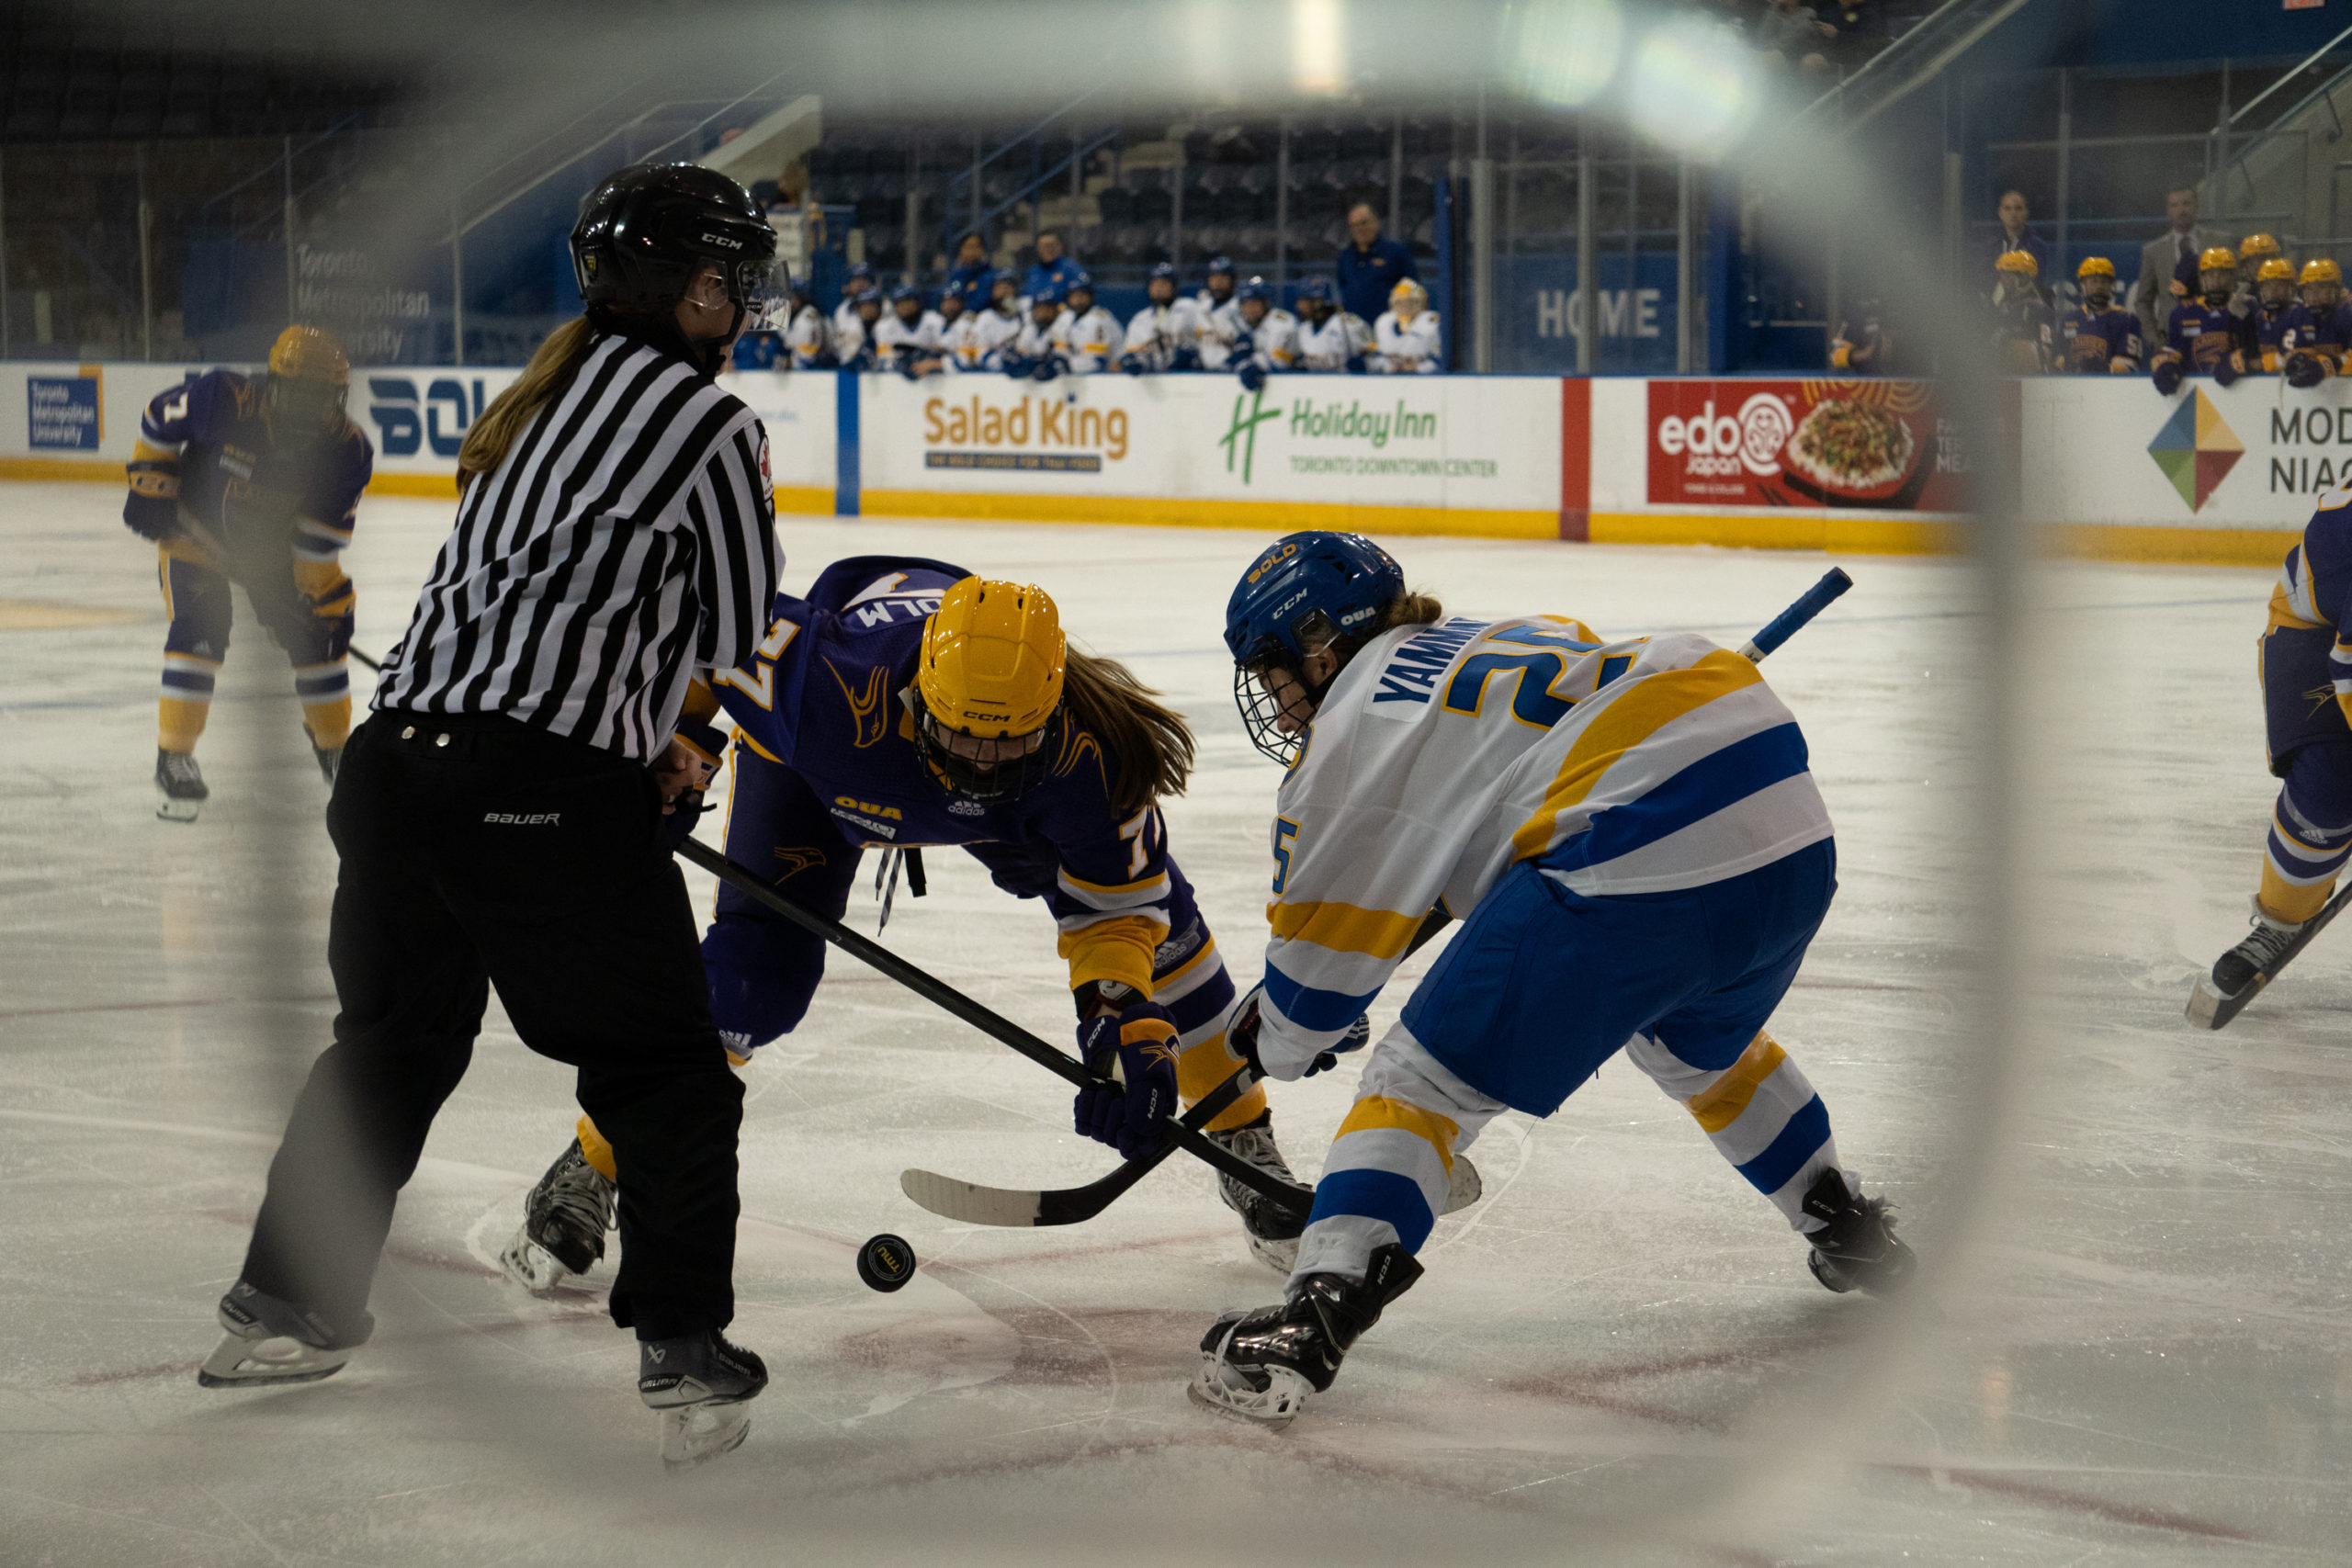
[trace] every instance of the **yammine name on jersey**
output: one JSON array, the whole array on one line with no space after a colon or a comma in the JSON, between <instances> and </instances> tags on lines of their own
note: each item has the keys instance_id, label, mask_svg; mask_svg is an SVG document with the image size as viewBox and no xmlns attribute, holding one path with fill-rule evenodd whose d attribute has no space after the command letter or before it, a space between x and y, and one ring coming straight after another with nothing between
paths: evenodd
<instances>
[{"instance_id":1,"label":"yammine name on jersey","mask_svg":"<svg viewBox=\"0 0 2352 1568\"><path fill-rule=\"evenodd\" d=\"M1264 1026L1286 1051L1312 1053L1333 1043L1386 983L1433 905L1467 916L1509 865L1526 860L1580 896L1626 895L1687 888L1738 875L1832 835L1797 724L1750 660L1690 633L1605 643L1579 621L1549 615L1487 621L1463 618L1383 633L1355 656L1333 683L1278 795Z\"/></svg>"}]
</instances>

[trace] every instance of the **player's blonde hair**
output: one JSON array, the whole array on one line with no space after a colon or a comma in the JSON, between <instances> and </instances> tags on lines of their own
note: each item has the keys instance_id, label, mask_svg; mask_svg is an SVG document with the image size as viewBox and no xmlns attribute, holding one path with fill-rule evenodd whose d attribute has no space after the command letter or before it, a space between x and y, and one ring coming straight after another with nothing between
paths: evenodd
<instances>
[{"instance_id":1,"label":"player's blonde hair","mask_svg":"<svg viewBox=\"0 0 2352 1568\"><path fill-rule=\"evenodd\" d=\"M1183 717L1158 700L1159 693L1144 685L1124 664L1069 647L1067 650L1063 696L1071 718L1096 738L1105 752L1114 810L1124 817L1140 810L1157 799L1183 794L1194 759L1195 741Z\"/></svg>"},{"instance_id":2,"label":"player's blonde hair","mask_svg":"<svg viewBox=\"0 0 2352 1568\"><path fill-rule=\"evenodd\" d=\"M1443 618L1444 611L1441 601L1431 595L1417 591L1408 592L1385 604L1376 626L1382 631L1399 626L1434 624Z\"/></svg>"},{"instance_id":3,"label":"player's blonde hair","mask_svg":"<svg viewBox=\"0 0 2352 1568\"><path fill-rule=\"evenodd\" d=\"M462 490L475 475L492 471L502 463L517 436L537 411L567 389L585 360L595 333L584 315L556 328L539 345L521 376L492 401L467 433L458 456L458 482Z\"/></svg>"}]
</instances>

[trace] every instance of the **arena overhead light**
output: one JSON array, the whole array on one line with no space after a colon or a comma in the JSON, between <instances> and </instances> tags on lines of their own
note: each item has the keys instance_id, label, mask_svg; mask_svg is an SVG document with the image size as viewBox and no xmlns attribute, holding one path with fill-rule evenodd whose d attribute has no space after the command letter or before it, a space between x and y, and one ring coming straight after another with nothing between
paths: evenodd
<instances>
[{"instance_id":1,"label":"arena overhead light","mask_svg":"<svg viewBox=\"0 0 2352 1568\"><path fill-rule=\"evenodd\" d=\"M1329 96L1341 92L1345 85L1345 53L1341 0L1291 0L1292 78L1295 88L1303 95Z\"/></svg>"},{"instance_id":2,"label":"arena overhead light","mask_svg":"<svg viewBox=\"0 0 2352 1568\"><path fill-rule=\"evenodd\" d=\"M1623 31L1623 11L1617 0L1537 0L1512 8L1503 32L1507 69L1532 97L1559 107L1577 107L1601 92L1617 73Z\"/></svg>"}]
</instances>

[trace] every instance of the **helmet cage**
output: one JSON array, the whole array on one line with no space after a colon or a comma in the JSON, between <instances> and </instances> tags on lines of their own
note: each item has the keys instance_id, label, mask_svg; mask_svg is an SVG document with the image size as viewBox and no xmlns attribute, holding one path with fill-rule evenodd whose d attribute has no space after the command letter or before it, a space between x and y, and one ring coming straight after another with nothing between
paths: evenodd
<instances>
[{"instance_id":1,"label":"helmet cage","mask_svg":"<svg viewBox=\"0 0 2352 1568\"><path fill-rule=\"evenodd\" d=\"M983 806L1006 804L1022 798L1041 784L1051 773L1062 709L1058 703L1045 725L1018 737L984 737L955 728L940 721L910 683L900 697L911 718L917 753L933 780L951 795ZM954 736L994 747L1023 746L1019 752L985 759L963 755L951 748Z\"/></svg>"},{"instance_id":2,"label":"helmet cage","mask_svg":"<svg viewBox=\"0 0 2352 1568\"><path fill-rule=\"evenodd\" d=\"M273 370L267 372L264 393L264 408L274 434L297 439L322 439L340 427L346 416L347 385L314 378L290 376Z\"/></svg>"}]
</instances>

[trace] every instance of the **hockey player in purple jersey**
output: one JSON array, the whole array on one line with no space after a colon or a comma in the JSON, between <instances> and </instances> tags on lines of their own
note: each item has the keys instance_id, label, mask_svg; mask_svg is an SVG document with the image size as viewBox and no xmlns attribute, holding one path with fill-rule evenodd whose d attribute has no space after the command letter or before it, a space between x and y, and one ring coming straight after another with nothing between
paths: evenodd
<instances>
[{"instance_id":1,"label":"hockey player in purple jersey","mask_svg":"<svg viewBox=\"0 0 2352 1568\"><path fill-rule=\"evenodd\" d=\"M714 703L740 726L725 845L729 858L771 874L781 893L817 913L840 919L865 851L961 846L1014 897L1041 899L1058 928L1084 1057L1100 1072L1117 1063L1126 1094L1080 1092L1077 1130L1132 1154L1156 1145L1158 1118L1215 1088L1242 1064L1225 1041L1235 989L1186 879L1170 855L1159 800L1183 790L1193 751L1187 726L1119 664L1068 647L1052 600L1039 588L982 579L936 559L873 556L834 562L801 598L778 595L774 626L750 667L718 672ZM738 1063L801 1023L824 970L824 942L725 886L702 946L717 1025ZM577 1139L544 1178L505 1258L511 1276L541 1293L600 1257L613 1206L611 1150L584 1117ZM1303 1223L1229 1178L1220 1185L1254 1255L1287 1273ZM1208 1134L1268 1173L1296 1185L1275 1144L1262 1086L1207 1124Z\"/></svg>"},{"instance_id":2,"label":"hockey player in purple jersey","mask_svg":"<svg viewBox=\"0 0 2352 1568\"><path fill-rule=\"evenodd\" d=\"M2280 337L2284 374L2290 386L2308 389L2341 371L2347 348L2352 348L2352 306L2346 303L2340 266L2331 258L2316 258L2304 264L2298 280L2299 303L2289 312Z\"/></svg>"},{"instance_id":3,"label":"hockey player in purple jersey","mask_svg":"<svg viewBox=\"0 0 2352 1568\"><path fill-rule=\"evenodd\" d=\"M2352 849L2352 484L2322 495L2298 545L2289 551L2270 603L2268 625L2259 645L2269 772L2281 780L2247 938L2221 956L2193 991L2188 1015L2213 1027L2224 1003L2236 1002L2266 977L2302 929L2326 904Z\"/></svg>"},{"instance_id":4,"label":"hockey player in purple jersey","mask_svg":"<svg viewBox=\"0 0 2352 1568\"><path fill-rule=\"evenodd\" d=\"M372 446L345 412L349 364L335 339L318 328L298 325L287 328L271 348L265 377L217 369L158 394L146 408L129 468L124 524L159 547L161 581L168 621L159 714L158 817L193 821L209 793L194 759L232 627L232 581L243 585L261 624L288 657L318 766L331 784L351 724L345 657L354 625L355 592L337 558L351 536L357 502L372 473Z\"/></svg>"},{"instance_id":5,"label":"hockey player in purple jersey","mask_svg":"<svg viewBox=\"0 0 2352 1568\"><path fill-rule=\"evenodd\" d=\"M2064 323L2064 366L2075 374L2133 374L2143 368L2144 355L2136 314L2113 303L2118 278L2112 262L2104 256L2090 256L2079 265L2077 276L2082 303L2068 311Z\"/></svg>"},{"instance_id":6,"label":"hockey player in purple jersey","mask_svg":"<svg viewBox=\"0 0 2352 1568\"><path fill-rule=\"evenodd\" d=\"M2255 304L2247 318L2256 342L2256 357L2248 366L2272 375L2281 373L2289 352L2283 338L2297 307L2294 268L2282 257L2273 256L2263 261L2257 270Z\"/></svg>"},{"instance_id":7,"label":"hockey player in purple jersey","mask_svg":"<svg viewBox=\"0 0 2352 1568\"><path fill-rule=\"evenodd\" d=\"M2228 307L2237 281L2237 259L2228 247L2215 246L2206 249L2199 258L2199 295L2177 305L2168 321L2166 344L2155 354L2152 376L2160 393L2168 396L2177 390L2185 373L2210 374L2222 386L2231 385L2245 372L2258 353L2250 317L2234 316Z\"/></svg>"}]
</instances>

